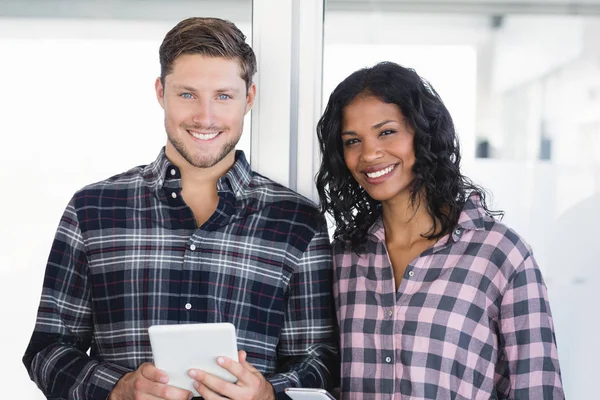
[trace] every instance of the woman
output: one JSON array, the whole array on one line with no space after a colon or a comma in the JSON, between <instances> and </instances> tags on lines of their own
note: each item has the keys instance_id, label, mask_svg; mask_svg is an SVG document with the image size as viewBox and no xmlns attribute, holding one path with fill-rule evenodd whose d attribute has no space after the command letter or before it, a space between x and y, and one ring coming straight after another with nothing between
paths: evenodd
<instances>
[{"instance_id":1,"label":"woman","mask_svg":"<svg viewBox=\"0 0 600 400\"><path fill-rule=\"evenodd\" d=\"M335 218L334 249L336 308L341 338L341 391L343 399L385 399L416 398L439 399L559 399L564 397L551 316L545 286L530 247L513 231L494 219L495 214L486 207L484 191L461 174L459 145L449 112L433 88L412 70L387 62L353 73L334 90L318 126L322 160L317 180L322 210Z\"/></svg>"}]
</instances>

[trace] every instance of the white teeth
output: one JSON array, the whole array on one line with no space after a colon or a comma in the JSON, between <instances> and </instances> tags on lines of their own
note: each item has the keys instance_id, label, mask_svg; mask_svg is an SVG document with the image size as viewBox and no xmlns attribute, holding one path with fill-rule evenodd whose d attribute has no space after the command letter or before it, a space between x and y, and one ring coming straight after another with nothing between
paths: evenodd
<instances>
[{"instance_id":1,"label":"white teeth","mask_svg":"<svg viewBox=\"0 0 600 400\"><path fill-rule=\"evenodd\" d=\"M220 133L218 132L207 134L198 133L193 131L189 131L192 135L194 137L200 140L209 140L214 138Z\"/></svg>"},{"instance_id":2,"label":"white teeth","mask_svg":"<svg viewBox=\"0 0 600 400\"><path fill-rule=\"evenodd\" d=\"M392 165L382 170L370 173L366 173L366 175L370 178L376 178L380 177L389 173L394 169L394 165Z\"/></svg>"}]
</instances>

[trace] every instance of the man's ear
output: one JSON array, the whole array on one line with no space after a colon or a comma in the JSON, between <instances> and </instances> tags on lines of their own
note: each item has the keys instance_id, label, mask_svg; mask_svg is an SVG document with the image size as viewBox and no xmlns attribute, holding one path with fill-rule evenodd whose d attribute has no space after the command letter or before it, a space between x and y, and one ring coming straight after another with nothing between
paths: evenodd
<instances>
[{"instance_id":1,"label":"man's ear","mask_svg":"<svg viewBox=\"0 0 600 400\"><path fill-rule=\"evenodd\" d=\"M251 109L253 105L255 99L256 93L256 86L253 82L247 92L247 101L245 110L245 114L249 112Z\"/></svg>"},{"instance_id":2,"label":"man's ear","mask_svg":"<svg viewBox=\"0 0 600 400\"><path fill-rule=\"evenodd\" d=\"M164 109L164 87L162 83L162 81L160 77L158 77L155 82L155 88L157 99L161 107Z\"/></svg>"}]
</instances>

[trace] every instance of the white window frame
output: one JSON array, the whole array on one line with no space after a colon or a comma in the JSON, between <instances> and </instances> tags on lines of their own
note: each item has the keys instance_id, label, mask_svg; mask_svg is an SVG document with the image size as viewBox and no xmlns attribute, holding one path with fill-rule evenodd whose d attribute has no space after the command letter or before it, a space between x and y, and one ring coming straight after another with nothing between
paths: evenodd
<instances>
[{"instance_id":1,"label":"white window frame","mask_svg":"<svg viewBox=\"0 0 600 400\"><path fill-rule=\"evenodd\" d=\"M321 114L324 0L253 0L252 44L257 57L258 71L255 80L258 87L258 93L252 113L251 164L256 171L298 192L316 202L317 196L314 180L319 161L318 142L316 136L316 125Z\"/></svg>"}]
</instances>

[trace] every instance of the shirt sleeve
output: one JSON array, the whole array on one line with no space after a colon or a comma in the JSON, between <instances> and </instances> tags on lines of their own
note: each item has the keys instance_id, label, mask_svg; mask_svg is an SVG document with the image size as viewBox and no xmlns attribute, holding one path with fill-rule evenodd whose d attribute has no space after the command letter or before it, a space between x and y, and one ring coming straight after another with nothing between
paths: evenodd
<instances>
[{"instance_id":1,"label":"shirt sleeve","mask_svg":"<svg viewBox=\"0 0 600 400\"><path fill-rule=\"evenodd\" d=\"M278 373L266 377L274 388L278 398L287 398L283 393L284 387L309 387L330 389L335 383L339 369L338 342L334 322L334 310L332 294L332 260L331 247L324 219L321 230L316 233L296 266L290 283L285 313L285 319L278 347Z\"/></svg>"},{"instance_id":2,"label":"shirt sleeve","mask_svg":"<svg viewBox=\"0 0 600 400\"><path fill-rule=\"evenodd\" d=\"M60 221L53 243L47 264L35 327L23 359L30 376L47 398L58 399L106 399L115 384L129 370L117 365L95 360L88 355L93 335L92 310L90 296L90 282L88 276L88 267L84 242L74 205L73 199L67 207Z\"/></svg>"},{"instance_id":3,"label":"shirt sleeve","mask_svg":"<svg viewBox=\"0 0 600 400\"><path fill-rule=\"evenodd\" d=\"M533 257L530 253L516 270L501 301L499 326L500 332L499 343L500 349L498 366L496 373L501 377L497 390L511 399L564 399L554 328L545 285L540 271Z\"/></svg>"}]
</instances>

